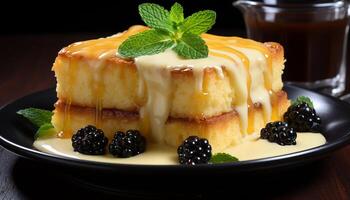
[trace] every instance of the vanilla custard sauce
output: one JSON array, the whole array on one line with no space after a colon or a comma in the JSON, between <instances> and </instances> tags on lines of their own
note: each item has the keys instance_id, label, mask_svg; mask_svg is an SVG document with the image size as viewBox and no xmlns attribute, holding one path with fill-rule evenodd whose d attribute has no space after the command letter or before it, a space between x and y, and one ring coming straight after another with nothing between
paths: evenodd
<instances>
[{"instance_id":1,"label":"vanilla custard sauce","mask_svg":"<svg viewBox=\"0 0 350 200\"><path fill-rule=\"evenodd\" d=\"M173 147L157 144L152 144L148 145L145 152L136 156L128 158L116 158L109 154L101 156L84 155L74 151L70 139L65 139L54 137L56 138L44 138L36 140L33 145L40 151L65 157L86 160L109 163L132 164L161 165L165 165L178 164L177 155L177 149ZM297 145L289 145L281 146L275 143L271 143L266 140L252 137L247 137L242 144L230 147L223 151L236 157L241 161L277 156L301 151L319 146L325 144L326 140L322 134L318 133L298 133L296 141Z\"/></svg>"}]
</instances>

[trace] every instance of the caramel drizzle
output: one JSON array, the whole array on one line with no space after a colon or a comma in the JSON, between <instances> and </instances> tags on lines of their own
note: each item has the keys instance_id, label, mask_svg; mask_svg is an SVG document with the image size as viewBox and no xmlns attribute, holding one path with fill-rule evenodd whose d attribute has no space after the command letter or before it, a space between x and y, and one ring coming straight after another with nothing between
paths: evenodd
<instances>
[{"instance_id":1,"label":"caramel drizzle","mask_svg":"<svg viewBox=\"0 0 350 200\"><path fill-rule=\"evenodd\" d=\"M215 41L215 42L211 40L207 40L206 42L208 45L210 50L209 51L209 55L210 55L227 59L237 64L235 65L238 66L236 60L229 56L225 54L216 52L213 52L212 49L214 50L223 51L233 54L240 58L240 59L247 71L248 72L246 77L247 81L247 88L250 88L251 82L251 78L249 74L250 63L249 60L245 54L231 47L220 41ZM248 104L249 104L253 103L251 101L250 94L248 91ZM240 102L235 102L238 103Z\"/></svg>"},{"instance_id":2,"label":"caramel drizzle","mask_svg":"<svg viewBox=\"0 0 350 200\"><path fill-rule=\"evenodd\" d=\"M262 44L258 42L248 39L238 38L240 37L228 36L220 36L209 34L202 34L202 36L207 42L207 40L211 40L219 43L222 42L227 43L238 46L239 47L247 48L256 50L260 52L264 55L268 62L268 65L271 69L272 65L272 59L270 53L266 47Z\"/></svg>"},{"instance_id":3,"label":"caramel drizzle","mask_svg":"<svg viewBox=\"0 0 350 200\"><path fill-rule=\"evenodd\" d=\"M271 53L268 50L264 45L258 42L249 39L245 39L237 37L217 36L218 35L206 34L202 34L202 37L205 39L207 43L211 41L215 42L216 43L224 43L243 48L252 49L258 51L263 54L267 62L269 73L265 73L264 75L265 83L265 87L269 90L273 89L272 88L272 84L271 77L268 75L272 73L272 70L273 66Z\"/></svg>"},{"instance_id":4,"label":"caramel drizzle","mask_svg":"<svg viewBox=\"0 0 350 200\"><path fill-rule=\"evenodd\" d=\"M58 134L59 137L65 138L69 138L69 134L70 136L72 132L71 125L70 113L71 101L72 103L71 98L68 98L66 105L65 103L64 111L63 128L63 130L59 133Z\"/></svg>"},{"instance_id":5,"label":"caramel drizzle","mask_svg":"<svg viewBox=\"0 0 350 200\"><path fill-rule=\"evenodd\" d=\"M71 108L73 92L73 87L72 87L75 83L75 78L77 75L78 66L77 65L77 61L73 59L70 58L69 61L69 70L71 74L71 76L69 76L67 92L67 102L65 105L64 111L63 126L63 130L57 135L60 137L64 138L68 138L72 136L71 117L70 108Z\"/></svg>"},{"instance_id":6,"label":"caramel drizzle","mask_svg":"<svg viewBox=\"0 0 350 200\"><path fill-rule=\"evenodd\" d=\"M95 113L95 124L97 128L102 128L103 106L103 97L104 91L103 74L103 69L101 68L101 64L100 66L98 66L97 78L93 77L92 77L91 81L92 79L91 83L94 89L95 99L95 106L96 104Z\"/></svg>"},{"instance_id":7,"label":"caramel drizzle","mask_svg":"<svg viewBox=\"0 0 350 200\"><path fill-rule=\"evenodd\" d=\"M94 58L99 57L103 54L108 53L108 55L104 57L106 59L111 57L115 57L116 51L120 44L130 36L138 33L148 29L147 27L141 26L133 26L128 29L128 30L110 37L99 39L90 40L82 42L78 42L68 46L62 50L68 53L68 54L75 55L88 56Z\"/></svg>"}]
</instances>

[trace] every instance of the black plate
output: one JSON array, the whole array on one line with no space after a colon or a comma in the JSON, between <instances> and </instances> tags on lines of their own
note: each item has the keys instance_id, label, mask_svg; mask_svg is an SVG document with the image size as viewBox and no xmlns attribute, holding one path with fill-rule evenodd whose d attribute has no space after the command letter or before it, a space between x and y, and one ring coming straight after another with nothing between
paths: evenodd
<instances>
[{"instance_id":1,"label":"black plate","mask_svg":"<svg viewBox=\"0 0 350 200\"><path fill-rule=\"evenodd\" d=\"M61 166L64 169L75 169L107 173L121 173L125 175L158 174L175 175L180 174L184 175L188 174L195 175L199 175L204 173L214 175L221 175L234 174L246 172L258 172L263 170L292 167L316 160L341 147L348 143L350 139L350 104L344 102L332 97L320 94L293 86L286 86L285 89L288 93L291 99L302 95L310 97L314 102L316 110L323 120L323 125L322 129L327 140L326 144L318 147L295 153L261 159L231 163L212 165L186 166L174 165L168 165L164 166L158 165L137 165L119 164L99 163L62 157L41 152L33 148L33 137L35 130L31 125L16 114L18 110L29 107L52 109L52 106L56 100L56 94L54 89L51 89L29 95L13 102L3 107L0 111L0 119L1 123L0 130L0 144L7 149L21 156Z\"/></svg>"}]
</instances>

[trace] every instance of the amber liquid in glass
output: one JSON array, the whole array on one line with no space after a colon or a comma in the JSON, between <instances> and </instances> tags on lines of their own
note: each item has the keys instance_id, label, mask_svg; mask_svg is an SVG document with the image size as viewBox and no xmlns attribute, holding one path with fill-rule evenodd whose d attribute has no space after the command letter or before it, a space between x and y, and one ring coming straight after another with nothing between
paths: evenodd
<instances>
[{"instance_id":1,"label":"amber liquid in glass","mask_svg":"<svg viewBox=\"0 0 350 200\"><path fill-rule=\"evenodd\" d=\"M283 45L287 62L285 63L286 67L284 73L284 81L310 82L334 77L338 74L343 58L343 51L347 28L348 19L343 19L330 21L318 22L271 22L247 19L246 21L248 29L248 36L253 39L263 42L272 41L277 42Z\"/></svg>"}]
</instances>

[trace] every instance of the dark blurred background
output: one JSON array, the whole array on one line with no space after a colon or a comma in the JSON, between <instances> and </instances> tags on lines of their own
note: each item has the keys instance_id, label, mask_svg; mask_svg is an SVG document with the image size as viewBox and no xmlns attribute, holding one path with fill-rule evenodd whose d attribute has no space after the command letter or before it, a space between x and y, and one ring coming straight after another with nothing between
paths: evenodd
<instances>
[{"instance_id":1,"label":"dark blurred background","mask_svg":"<svg viewBox=\"0 0 350 200\"><path fill-rule=\"evenodd\" d=\"M127 28L133 24L138 24L142 23L138 14L137 5L143 2L151 2L158 3L169 9L175 0L155 0L151 1L131 0L124 0L106 1L102 0L90 1L55 1L35 1L11 2L6 5L0 5L0 11L1 33L5 34L38 33L56 33L79 32L117 32ZM243 20L238 10L232 6L233 0L181 0L177 1L184 6L186 16L196 11L204 9L210 9L214 10L218 13L217 22L213 29L213 32L229 29L244 29Z\"/></svg>"},{"instance_id":2,"label":"dark blurred background","mask_svg":"<svg viewBox=\"0 0 350 200\"><path fill-rule=\"evenodd\" d=\"M11 0L0 3L0 107L6 103L28 94L55 86L56 82L51 67L59 50L63 47L73 42L107 36L124 30L131 25L142 23L137 11L137 5L147 1L135 0L121 0L107 1L103 0L81 1L51 0L42 1L36 0L18 1ZM306 199L315 199L319 198L328 199L349 199L349 181L348 170L350 165L348 159L343 159L348 155L349 147L335 155L319 169L312 165L311 172L300 173L305 179L297 179L301 176L297 176L293 182L284 176L281 177L292 184L273 187L265 191L271 196L280 195L286 198L291 195L291 199L299 199L295 196L302 196ZM36 172L34 168L40 173L41 168L35 168L36 165L22 161L18 161L16 156L4 151L0 146L0 199L19 199L29 193L39 195L48 187L57 185L56 180L42 172L41 176L47 178L35 180L27 176L29 172ZM211 9L217 12L217 22L210 32L216 34L245 36L245 31L243 19L239 11L231 5L234 0L178 0L184 6L186 15L202 9ZM168 8L176 1L170 0L154 1L147 2L156 2ZM290 188L297 189L290 193ZM267 188L261 187L260 192ZM234 196L238 192L233 191ZM31 199L27 197L22 199Z\"/></svg>"}]
</instances>

